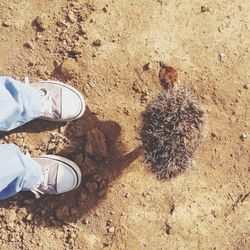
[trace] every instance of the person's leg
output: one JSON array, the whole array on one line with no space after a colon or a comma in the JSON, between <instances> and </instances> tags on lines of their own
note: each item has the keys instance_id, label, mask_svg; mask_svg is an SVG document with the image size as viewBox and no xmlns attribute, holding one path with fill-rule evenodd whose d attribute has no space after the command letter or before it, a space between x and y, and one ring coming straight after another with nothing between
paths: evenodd
<instances>
[{"instance_id":1,"label":"person's leg","mask_svg":"<svg viewBox=\"0 0 250 250\"><path fill-rule=\"evenodd\" d=\"M19 81L17 81L11 78L7 77L0 76L0 110L1 108L0 115L0 131L7 131L11 130L40 116L42 107L39 95L37 91L28 84L25 84Z\"/></svg>"},{"instance_id":2,"label":"person's leg","mask_svg":"<svg viewBox=\"0 0 250 250\"><path fill-rule=\"evenodd\" d=\"M85 110L85 102L83 96L74 88L59 82L55 82L51 81L41 82L31 85L20 82L8 77L0 77L0 131L8 131L39 117L43 119L54 121L69 121L80 118L83 114ZM30 190L34 192L38 198L39 193L56 194L67 192L76 188L80 185L81 179L81 172L78 166L71 161L62 157L56 156L46 156L33 159L21 153L17 146L13 145L0 145L0 200L7 198L20 191Z\"/></svg>"},{"instance_id":3,"label":"person's leg","mask_svg":"<svg viewBox=\"0 0 250 250\"><path fill-rule=\"evenodd\" d=\"M40 81L33 84L25 84L8 77L0 77L0 131L9 131L34 119L39 118L57 122L65 122L74 120L80 118L85 111L85 106L86 106L84 98L80 92L73 87L60 82L52 81Z\"/></svg>"},{"instance_id":4,"label":"person's leg","mask_svg":"<svg viewBox=\"0 0 250 250\"><path fill-rule=\"evenodd\" d=\"M37 162L31 158L23 154L17 146L13 144L0 144L0 200L6 199L13 195L22 190L29 190L33 188L38 182L42 175L41 168Z\"/></svg>"},{"instance_id":5,"label":"person's leg","mask_svg":"<svg viewBox=\"0 0 250 250\"><path fill-rule=\"evenodd\" d=\"M32 191L38 199L41 194L58 194L67 192L75 189L81 184L81 172L78 166L73 162L61 156L47 155L34 158L24 155L16 145L12 144L0 144L0 200L8 198L20 191Z\"/></svg>"}]
</instances>

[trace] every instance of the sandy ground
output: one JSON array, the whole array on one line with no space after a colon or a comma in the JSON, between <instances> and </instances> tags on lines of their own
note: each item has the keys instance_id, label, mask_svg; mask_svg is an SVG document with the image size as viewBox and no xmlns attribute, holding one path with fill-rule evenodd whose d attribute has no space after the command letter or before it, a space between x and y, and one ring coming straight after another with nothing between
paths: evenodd
<instances>
[{"instance_id":1,"label":"sandy ground","mask_svg":"<svg viewBox=\"0 0 250 250\"><path fill-rule=\"evenodd\" d=\"M0 249L139 249L249 249L250 243L250 108L250 75L249 71L250 61L250 1L229 1L209 0L205 1L127 0L94 0L90 2L82 0L71 1L61 0L53 1L49 0L39 1L12 0L0 2L0 73L22 80L28 75L32 83L40 79L56 79L67 82L78 89L85 95L88 107L85 117L71 124L58 124L36 121L0 138L2 143L16 143L23 151L36 155L47 153L56 153L74 159L85 172L82 186L75 192L57 197L43 197L36 202L31 194L21 194L9 200L0 203ZM161 182L146 168L142 156L133 162L137 157L136 152L125 156L140 144L138 133L141 121L141 115L147 104L162 91L158 78L159 61L163 61L179 70L178 86L187 88L195 95L207 114L203 141L196 154L193 170L188 173L170 181ZM109 153L105 161L94 162L84 157L84 148L86 144L86 133L96 127L105 135ZM54 212L64 208L62 221L58 219ZM143 66L150 62L148 71L143 70Z\"/></svg>"}]
</instances>

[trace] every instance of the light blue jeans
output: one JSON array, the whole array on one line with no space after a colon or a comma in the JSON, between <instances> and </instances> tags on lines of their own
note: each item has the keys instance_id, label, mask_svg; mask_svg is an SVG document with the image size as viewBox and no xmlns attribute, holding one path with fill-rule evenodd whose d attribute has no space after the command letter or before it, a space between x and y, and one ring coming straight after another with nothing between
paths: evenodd
<instances>
[{"instance_id":1,"label":"light blue jeans","mask_svg":"<svg viewBox=\"0 0 250 250\"><path fill-rule=\"evenodd\" d=\"M40 116L41 110L41 103L38 94L30 85L20 82L8 77L0 77L0 133L11 130L28 122ZM13 144L0 144L0 201L14 195L19 191L32 189L39 180L41 176L41 168L36 162L29 157L23 154L17 146Z\"/></svg>"}]
</instances>

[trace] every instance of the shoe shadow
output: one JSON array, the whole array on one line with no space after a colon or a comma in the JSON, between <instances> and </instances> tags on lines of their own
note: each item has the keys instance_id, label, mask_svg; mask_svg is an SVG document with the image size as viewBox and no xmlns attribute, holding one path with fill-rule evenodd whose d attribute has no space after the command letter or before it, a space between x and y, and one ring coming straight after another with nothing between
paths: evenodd
<instances>
[{"instance_id":1,"label":"shoe shadow","mask_svg":"<svg viewBox=\"0 0 250 250\"><path fill-rule=\"evenodd\" d=\"M11 135L17 133L38 133L48 131L46 132L52 131L64 125L65 125L65 123L57 122L49 122L45 120L40 119L36 119L23 125L23 126L17 128L10 131L4 132L0 131L0 139L4 138L6 136Z\"/></svg>"},{"instance_id":2,"label":"shoe shadow","mask_svg":"<svg viewBox=\"0 0 250 250\"><path fill-rule=\"evenodd\" d=\"M60 195L45 195L36 200L31 192L23 192L18 194L12 198L4 201L0 203L0 207L5 208L17 206L17 210L22 208L26 209L28 214L31 214L32 222L37 225L60 227L65 224L70 224L76 222L83 222L85 216L103 200L108 192L109 184L115 179L122 174L122 171L140 156L142 150L138 149L126 154L126 148L121 139L121 128L119 124L113 121L101 121L97 118L96 114L92 112L88 108L82 118L74 122L69 124L63 134L67 139L63 147L55 148L53 153L70 159L77 163L81 169L82 173L82 183L76 190ZM93 143L88 141L87 135L92 129L96 129L102 133L105 137L108 153L104 159L92 158L86 150L86 144ZM24 131L34 131L27 127ZM99 145L93 144L94 147L99 147ZM29 222L26 217L23 221ZM35 128L36 131L41 128Z\"/></svg>"}]
</instances>

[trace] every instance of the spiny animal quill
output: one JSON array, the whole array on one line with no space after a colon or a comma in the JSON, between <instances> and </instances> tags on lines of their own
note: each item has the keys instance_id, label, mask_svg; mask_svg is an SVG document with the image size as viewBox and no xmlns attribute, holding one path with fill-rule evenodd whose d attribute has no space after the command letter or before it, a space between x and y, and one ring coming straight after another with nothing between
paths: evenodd
<instances>
[{"instance_id":1,"label":"spiny animal quill","mask_svg":"<svg viewBox=\"0 0 250 250\"><path fill-rule=\"evenodd\" d=\"M202 120L204 113L198 104L196 100L189 91L183 89L175 90L171 88L171 89L163 91L153 102L149 104L143 115L143 126L141 132L141 136L147 163L151 170L155 172L160 179L169 179L174 177L189 170L192 162L193 155L200 141L201 135L201 125L203 124L203 120Z\"/></svg>"}]
</instances>

